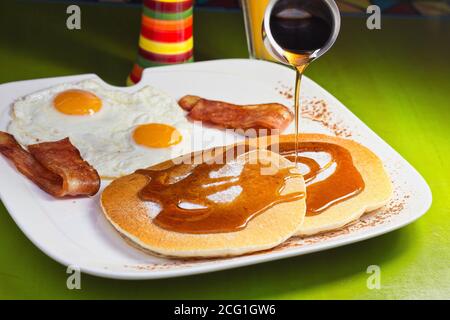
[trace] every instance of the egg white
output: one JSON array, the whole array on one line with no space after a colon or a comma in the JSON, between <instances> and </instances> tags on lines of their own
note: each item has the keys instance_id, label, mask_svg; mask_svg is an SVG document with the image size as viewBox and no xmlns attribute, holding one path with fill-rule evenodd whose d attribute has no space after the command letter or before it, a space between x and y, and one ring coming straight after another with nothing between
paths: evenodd
<instances>
[{"instance_id":1,"label":"egg white","mask_svg":"<svg viewBox=\"0 0 450 320\"><path fill-rule=\"evenodd\" d=\"M144 87L138 91L130 93L106 87L96 80L86 80L81 82L63 84L25 96L15 102L12 107L12 119L7 130L24 146L40 142L53 141L69 137L71 141L79 150L83 158L93 166L103 178L113 178L129 174L140 168L144 168L181 155L191 151L191 143L192 125L186 118L185 113L178 105L174 99L165 93L149 86ZM102 107L100 111L92 115L81 116L67 115L56 110L53 105L53 99L58 93L70 89L79 89L91 92L98 96L102 101ZM162 123L175 127L183 136L181 143L167 148L150 148L141 146L135 143L132 137L132 133L137 126L145 123Z\"/></svg>"}]
</instances>

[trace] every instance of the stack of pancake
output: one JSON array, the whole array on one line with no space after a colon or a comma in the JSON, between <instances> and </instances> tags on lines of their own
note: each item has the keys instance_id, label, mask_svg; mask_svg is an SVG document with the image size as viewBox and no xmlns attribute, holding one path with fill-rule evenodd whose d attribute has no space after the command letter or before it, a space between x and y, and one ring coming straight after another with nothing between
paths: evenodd
<instances>
[{"instance_id":1,"label":"stack of pancake","mask_svg":"<svg viewBox=\"0 0 450 320\"><path fill-rule=\"evenodd\" d=\"M101 206L106 217L118 232L133 244L150 253L171 257L216 257L240 255L273 248L294 236L304 237L340 228L358 219L366 212L374 210L386 204L392 195L392 185L380 159L371 151L357 142L319 134L300 134L296 143L295 135L279 136L277 143L261 145L261 138L252 139L244 145L225 147L220 151L196 153L169 161L114 180L101 194Z\"/></svg>"}]
</instances>

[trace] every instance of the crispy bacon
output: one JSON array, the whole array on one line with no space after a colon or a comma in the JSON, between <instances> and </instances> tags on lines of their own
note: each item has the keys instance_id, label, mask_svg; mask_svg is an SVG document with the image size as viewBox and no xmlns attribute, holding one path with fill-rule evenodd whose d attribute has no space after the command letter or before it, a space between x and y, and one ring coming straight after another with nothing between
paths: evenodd
<instances>
[{"instance_id":1,"label":"crispy bacon","mask_svg":"<svg viewBox=\"0 0 450 320\"><path fill-rule=\"evenodd\" d=\"M97 193L100 187L100 178L96 170L85 161L82 158L78 150L73 146L68 138L53 142L47 142L30 145L28 147L28 152L22 148L12 135L0 131L0 152L16 166L17 170L35 183L42 189L55 197L59 198L69 196L93 195Z\"/></svg>"},{"instance_id":2,"label":"crispy bacon","mask_svg":"<svg viewBox=\"0 0 450 320\"><path fill-rule=\"evenodd\" d=\"M179 105L185 110L189 112L188 116L194 120L204 121L224 128L245 129L266 129L270 131L276 129L282 131L290 124L294 117L293 113L285 106L281 104L275 103L251 105L243 105L241 106L219 101L208 100L197 96L186 95L179 100Z\"/></svg>"}]
</instances>

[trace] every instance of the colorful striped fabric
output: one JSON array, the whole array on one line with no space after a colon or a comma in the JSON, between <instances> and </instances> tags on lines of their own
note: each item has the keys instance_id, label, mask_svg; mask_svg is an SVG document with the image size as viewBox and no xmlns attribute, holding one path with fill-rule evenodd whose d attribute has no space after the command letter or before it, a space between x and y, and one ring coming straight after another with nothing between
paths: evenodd
<instances>
[{"instance_id":1,"label":"colorful striped fabric","mask_svg":"<svg viewBox=\"0 0 450 320\"><path fill-rule=\"evenodd\" d=\"M140 81L144 68L172 64L189 62L193 61L193 0L143 0L143 11L139 44L138 57L130 75L127 80L127 85L132 85Z\"/></svg>"}]
</instances>

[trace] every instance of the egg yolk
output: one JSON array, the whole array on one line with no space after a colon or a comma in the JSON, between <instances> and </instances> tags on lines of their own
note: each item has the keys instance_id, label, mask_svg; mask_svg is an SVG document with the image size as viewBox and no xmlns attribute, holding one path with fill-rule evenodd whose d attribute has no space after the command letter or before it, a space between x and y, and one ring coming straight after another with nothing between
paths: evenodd
<instances>
[{"instance_id":1,"label":"egg yolk","mask_svg":"<svg viewBox=\"0 0 450 320\"><path fill-rule=\"evenodd\" d=\"M148 147L155 148L165 148L180 143L182 140L182 136L180 132L175 128L171 126L165 124L153 123L138 126L134 131L133 136L134 141L138 144Z\"/></svg>"},{"instance_id":2,"label":"egg yolk","mask_svg":"<svg viewBox=\"0 0 450 320\"><path fill-rule=\"evenodd\" d=\"M102 102L100 98L94 94L90 92L82 90L76 89L71 89L62 92L57 95L54 99L53 103L55 108L59 111L65 114L70 115L91 115L99 111L102 106Z\"/></svg>"}]
</instances>

